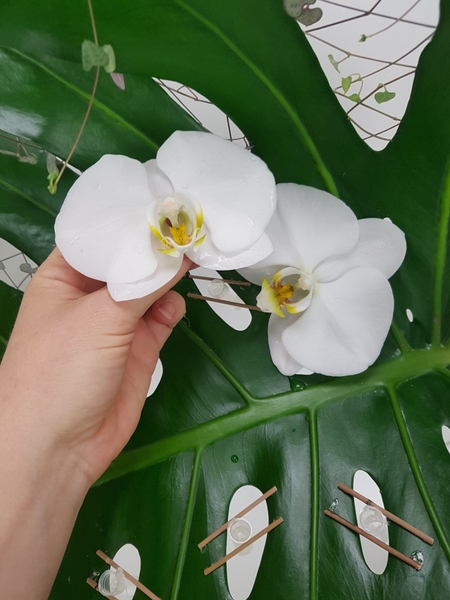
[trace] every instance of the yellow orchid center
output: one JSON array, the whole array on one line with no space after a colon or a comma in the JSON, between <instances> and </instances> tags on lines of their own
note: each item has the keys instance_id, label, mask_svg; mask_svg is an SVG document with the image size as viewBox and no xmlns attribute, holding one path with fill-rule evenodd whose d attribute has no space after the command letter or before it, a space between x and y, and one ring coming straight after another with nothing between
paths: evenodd
<instances>
[{"instance_id":1,"label":"yellow orchid center","mask_svg":"<svg viewBox=\"0 0 450 600\"><path fill-rule=\"evenodd\" d=\"M273 290L275 297L278 301L280 305L284 305L288 302L290 298L294 296L294 291L293 287L289 284L280 285L280 282L271 286Z\"/></svg>"},{"instance_id":2,"label":"yellow orchid center","mask_svg":"<svg viewBox=\"0 0 450 600\"><path fill-rule=\"evenodd\" d=\"M293 267L286 267L275 273L271 282L264 278L261 291L257 298L257 305L262 311L273 313L283 318L285 317L282 307L290 314L296 314L305 310L309 305L311 300L312 290L314 283L312 277Z\"/></svg>"},{"instance_id":3,"label":"yellow orchid center","mask_svg":"<svg viewBox=\"0 0 450 600\"><path fill-rule=\"evenodd\" d=\"M155 209L154 213L150 215L149 222L150 229L153 234L161 243L163 247L158 249L160 252L170 256L177 257L186 252L191 251L195 252L205 239L205 235L202 231L203 219L202 209L199 205L193 206L189 200L185 199L181 202L177 197L167 197L159 201Z\"/></svg>"},{"instance_id":4,"label":"yellow orchid center","mask_svg":"<svg viewBox=\"0 0 450 600\"><path fill-rule=\"evenodd\" d=\"M170 232L175 243L180 246L187 245L191 242L192 236L186 234L186 226L183 222L180 226L176 227L169 227Z\"/></svg>"}]
</instances>

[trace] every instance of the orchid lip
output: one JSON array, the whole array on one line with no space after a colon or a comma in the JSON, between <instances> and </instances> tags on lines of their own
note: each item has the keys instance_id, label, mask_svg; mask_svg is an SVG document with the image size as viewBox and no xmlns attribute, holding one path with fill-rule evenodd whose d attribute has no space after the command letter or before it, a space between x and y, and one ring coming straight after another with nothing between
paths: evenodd
<instances>
[{"instance_id":1,"label":"orchid lip","mask_svg":"<svg viewBox=\"0 0 450 600\"><path fill-rule=\"evenodd\" d=\"M202 210L200 206L193 207L191 202L185 201L181 202L177 197L167 196L156 201L156 208L153 204L147 212L147 216L151 232L161 243L162 247L158 249L160 252L170 256L177 257L191 250L196 251L206 237L202 231L203 219Z\"/></svg>"},{"instance_id":2,"label":"orchid lip","mask_svg":"<svg viewBox=\"0 0 450 600\"><path fill-rule=\"evenodd\" d=\"M289 314L297 314L304 311L310 305L314 286L314 280L313 276L294 267L285 267L274 274L271 284L265 277L263 282L261 291L257 298L257 305L262 311L273 313L284 318L283 307Z\"/></svg>"}]
</instances>

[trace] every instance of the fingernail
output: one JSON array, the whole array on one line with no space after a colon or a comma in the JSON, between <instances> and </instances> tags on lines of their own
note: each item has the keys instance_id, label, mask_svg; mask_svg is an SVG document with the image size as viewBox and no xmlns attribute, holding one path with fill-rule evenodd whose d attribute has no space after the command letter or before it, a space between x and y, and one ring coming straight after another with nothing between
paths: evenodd
<instances>
[{"instance_id":1,"label":"fingernail","mask_svg":"<svg viewBox=\"0 0 450 600\"><path fill-rule=\"evenodd\" d=\"M175 307L173 303L169 301L167 301L163 303L158 307L158 310L164 317L168 319L172 319L174 317L175 313Z\"/></svg>"}]
</instances>

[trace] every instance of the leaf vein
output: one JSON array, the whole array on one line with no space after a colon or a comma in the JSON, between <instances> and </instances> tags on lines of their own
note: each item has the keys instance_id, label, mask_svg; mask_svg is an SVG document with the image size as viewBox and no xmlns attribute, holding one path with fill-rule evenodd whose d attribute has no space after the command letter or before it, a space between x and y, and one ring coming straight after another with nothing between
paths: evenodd
<instances>
[{"instance_id":1,"label":"leaf vein","mask_svg":"<svg viewBox=\"0 0 450 600\"><path fill-rule=\"evenodd\" d=\"M448 560L450 560L450 544L445 533L443 526L432 500L422 474L418 460L412 443L400 405L396 391L394 386L388 385L386 387L402 441L413 476L425 507L431 522L435 530L441 545L446 555Z\"/></svg>"},{"instance_id":2,"label":"leaf vein","mask_svg":"<svg viewBox=\"0 0 450 600\"><path fill-rule=\"evenodd\" d=\"M436 234L435 263L434 282L433 321L433 346L438 347L441 341L442 294L443 290L444 271L446 260L446 251L448 235L448 226L450 214L450 160L447 168L441 200L440 211Z\"/></svg>"}]
</instances>

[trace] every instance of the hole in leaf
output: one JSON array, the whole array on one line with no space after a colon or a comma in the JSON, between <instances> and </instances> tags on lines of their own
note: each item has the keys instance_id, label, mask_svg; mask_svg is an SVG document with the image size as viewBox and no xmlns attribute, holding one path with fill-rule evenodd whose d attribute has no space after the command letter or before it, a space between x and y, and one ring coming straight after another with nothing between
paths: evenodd
<instances>
[{"instance_id":1,"label":"hole in leaf","mask_svg":"<svg viewBox=\"0 0 450 600\"><path fill-rule=\"evenodd\" d=\"M163 373L163 366L161 360L158 358L154 372L152 376L149 388L147 393L147 397L151 396L154 393L158 386L161 380Z\"/></svg>"},{"instance_id":2,"label":"hole in leaf","mask_svg":"<svg viewBox=\"0 0 450 600\"><path fill-rule=\"evenodd\" d=\"M443 440L448 451L450 454L450 428L444 425L442 427L442 434Z\"/></svg>"},{"instance_id":3,"label":"hole in leaf","mask_svg":"<svg viewBox=\"0 0 450 600\"><path fill-rule=\"evenodd\" d=\"M0 238L0 280L12 287L19 290L24 291L35 272L37 267L36 263L30 259L23 253L11 244L5 240Z\"/></svg>"},{"instance_id":4,"label":"hole in leaf","mask_svg":"<svg viewBox=\"0 0 450 600\"><path fill-rule=\"evenodd\" d=\"M139 578L141 567L141 560L139 552L136 547L131 544L124 544L117 552L113 558L113 561L119 565L122 569L126 571L136 579L139 580ZM131 600L135 594L137 587L126 579L126 587L123 592L116 594L117 600ZM109 571L117 571L111 567Z\"/></svg>"},{"instance_id":5,"label":"hole in leaf","mask_svg":"<svg viewBox=\"0 0 450 600\"><path fill-rule=\"evenodd\" d=\"M204 296L221 298L219 299L245 304L244 302L228 284L221 284L222 278L218 272L201 267L191 270L191 275L197 275L214 278L212 282L198 279L193 280L200 293ZM240 331L247 329L251 322L251 314L249 309L229 306L215 302L206 302L222 320L235 330ZM240 286L233 286L238 288Z\"/></svg>"},{"instance_id":6,"label":"hole in leaf","mask_svg":"<svg viewBox=\"0 0 450 600\"><path fill-rule=\"evenodd\" d=\"M226 563L227 581L230 594L233 600L247 600L252 591L261 562L267 537L267 533L248 548L234 557ZM239 488L234 494L231 500L227 520L231 520L237 514L261 496L262 492L257 487L246 485ZM269 521L267 504L265 500L243 516L249 525L250 535L254 536L268 525ZM228 530L227 537L226 554L230 553L237 547ZM242 527L242 533L249 534Z\"/></svg>"},{"instance_id":7,"label":"hole in leaf","mask_svg":"<svg viewBox=\"0 0 450 600\"><path fill-rule=\"evenodd\" d=\"M354 497L354 504L357 522L358 526L389 545L389 536L387 523L382 527L383 516L381 512L376 509L376 512L367 505ZM387 551L381 548L363 536L359 536L364 559L367 565L372 572L379 575L385 572L389 555ZM372 501L376 504L384 508L382 496L379 488L369 474L362 470L357 470L354 476L353 483L353 489Z\"/></svg>"}]
</instances>

